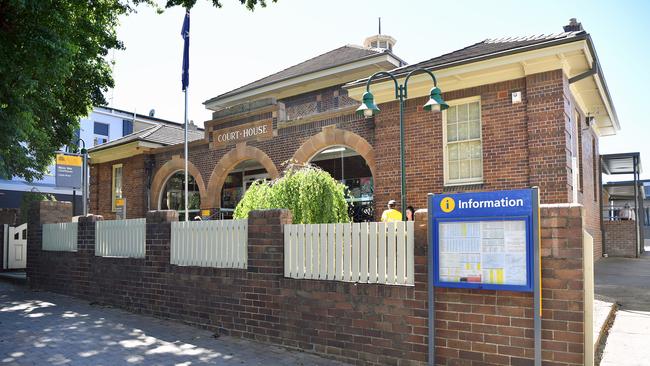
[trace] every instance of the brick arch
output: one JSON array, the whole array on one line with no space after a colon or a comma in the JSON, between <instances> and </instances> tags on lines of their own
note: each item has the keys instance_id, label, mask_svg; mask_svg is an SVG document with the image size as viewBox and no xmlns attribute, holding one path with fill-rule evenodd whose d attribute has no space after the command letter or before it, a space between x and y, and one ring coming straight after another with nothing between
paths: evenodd
<instances>
[{"instance_id":1,"label":"brick arch","mask_svg":"<svg viewBox=\"0 0 650 366\"><path fill-rule=\"evenodd\" d=\"M175 173L179 171L184 171L184 160L180 156L176 155L157 170L152 181L151 194L151 202L154 209L158 209L161 198L160 196L169 178ZM199 189L202 209L207 200L206 189L202 176L199 170L192 162L188 161L188 172L195 180Z\"/></svg>"},{"instance_id":2,"label":"brick arch","mask_svg":"<svg viewBox=\"0 0 650 366\"><path fill-rule=\"evenodd\" d=\"M275 179L279 177L278 171L275 165L269 156L260 149L241 143L222 157L214 168L211 174L207 189L208 198L206 200L206 204L205 208L217 208L221 206L221 193L223 185L228 174L240 163L247 160L255 160L265 168L271 179Z\"/></svg>"},{"instance_id":3,"label":"brick arch","mask_svg":"<svg viewBox=\"0 0 650 366\"><path fill-rule=\"evenodd\" d=\"M372 146L362 137L350 131L339 129L332 125L326 127L319 133L313 136L303 143L293 156L293 160L298 163L307 163L320 152L329 147L334 146L344 146L353 149L364 158L370 169L373 177L376 177L374 150Z\"/></svg>"}]
</instances>

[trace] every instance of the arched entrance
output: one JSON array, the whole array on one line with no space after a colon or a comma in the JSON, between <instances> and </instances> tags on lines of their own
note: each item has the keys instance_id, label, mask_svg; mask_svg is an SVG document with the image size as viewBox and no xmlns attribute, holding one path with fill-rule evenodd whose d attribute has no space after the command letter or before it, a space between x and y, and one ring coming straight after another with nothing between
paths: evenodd
<instances>
[{"instance_id":1,"label":"arched entrance","mask_svg":"<svg viewBox=\"0 0 650 366\"><path fill-rule=\"evenodd\" d=\"M318 166L329 173L333 177L347 186L350 194L348 199L350 214L355 222L372 221L374 217L374 182L373 178L375 169L374 151L371 145L362 137L350 131L338 129L334 126L329 126L324 128L322 132L313 136L304 143L294 155L294 160L298 162L307 162Z\"/></svg>"},{"instance_id":2,"label":"arched entrance","mask_svg":"<svg viewBox=\"0 0 650 366\"><path fill-rule=\"evenodd\" d=\"M211 208L220 208L225 214L227 218L232 211L243 195L247 187L256 179L276 179L279 175L278 171L271 159L261 150L257 148L243 144L238 144L235 148L222 157L216 165L211 175L207 191L207 201Z\"/></svg>"}]
</instances>

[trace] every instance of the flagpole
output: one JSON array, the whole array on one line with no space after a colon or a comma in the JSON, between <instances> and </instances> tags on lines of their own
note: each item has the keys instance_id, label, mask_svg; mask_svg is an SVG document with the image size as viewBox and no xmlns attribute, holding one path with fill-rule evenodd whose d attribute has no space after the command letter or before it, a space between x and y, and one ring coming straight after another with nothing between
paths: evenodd
<instances>
[{"instance_id":1,"label":"flagpole","mask_svg":"<svg viewBox=\"0 0 650 366\"><path fill-rule=\"evenodd\" d=\"M182 82L184 94L184 100L185 104L184 113L184 198L185 222L189 221L189 208L188 175L188 130L189 126L188 115L188 107L189 71L189 42L190 20L189 18L190 14L189 9L186 9L186 14L184 19L183 26L181 33L183 37L184 42L183 63Z\"/></svg>"},{"instance_id":2,"label":"flagpole","mask_svg":"<svg viewBox=\"0 0 650 366\"><path fill-rule=\"evenodd\" d=\"M185 101L184 124L185 125L184 132L184 173L185 177L184 182L184 196L185 218L185 222L189 221L188 191L188 87L186 87L184 92L185 96Z\"/></svg>"}]
</instances>

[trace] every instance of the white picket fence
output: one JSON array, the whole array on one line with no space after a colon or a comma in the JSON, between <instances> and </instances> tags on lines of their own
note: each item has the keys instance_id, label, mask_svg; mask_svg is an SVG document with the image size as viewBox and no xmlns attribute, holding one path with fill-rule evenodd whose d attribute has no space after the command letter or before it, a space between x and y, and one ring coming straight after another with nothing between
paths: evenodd
<instances>
[{"instance_id":1,"label":"white picket fence","mask_svg":"<svg viewBox=\"0 0 650 366\"><path fill-rule=\"evenodd\" d=\"M73 252L77 251L77 244L78 222L68 222L64 223L42 224L42 250L49 251L69 251Z\"/></svg>"},{"instance_id":2,"label":"white picket fence","mask_svg":"<svg viewBox=\"0 0 650 366\"><path fill-rule=\"evenodd\" d=\"M334 280L338 281L398 285L414 285L414 222L370 223L334 224L293 224L284 226L284 257L285 277L300 279Z\"/></svg>"},{"instance_id":3,"label":"white picket fence","mask_svg":"<svg viewBox=\"0 0 650 366\"><path fill-rule=\"evenodd\" d=\"M171 254L170 263L181 266L192 266L222 268L247 268L248 221L244 220L225 220L182 222L172 222L171 229Z\"/></svg>"},{"instance_id":4,"label":"white picket fence","mask_svg":"<svg viewBox=\"0 0 650 366\"><path fill-rule=\"evenodd\" d=\"M104 221L96 221L96 232L95 255L105 257L120 257L145 258L145 250L146 218L138 219L116 220Z\"/></svg>"}]
</instances>

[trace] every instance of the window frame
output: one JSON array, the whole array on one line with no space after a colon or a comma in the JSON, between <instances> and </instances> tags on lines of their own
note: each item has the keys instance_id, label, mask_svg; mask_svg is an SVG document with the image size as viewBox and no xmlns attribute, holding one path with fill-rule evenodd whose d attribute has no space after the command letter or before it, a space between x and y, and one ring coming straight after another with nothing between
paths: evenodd
<instances>
[{"instance_id":1,"label":"window frame","mask_svg":"<svg viewBox=\"0 0 650 366\"><path fill-rule=\"evenodd\" d=\"M123 164L119 163L121 164L116 164L112 165L112 173L111 177L112 181L111 190L112 212L116 212L116 207L115 202L117 197L116 196L116 178L115 180L116 175L115 173L118 168L121 169L121 179L120 181L121 185L121 189L123 189L123 185L124 171ZM122 197L119 198L123 198L123 195Z\"/></svg>"},{"instance_id":2,"label":"window frame","mask_svg":"<svg viewBox=\"0 0 650 366\"><path fill-rule=\"evenodd\" d=\"M483 125L482 120L482 108L481 95L475 96L446 101L449 107L478 102L479 106L479 130L480 134L478 139L474 138L474 139L463 140L463 142L480 141L481 145L481 162L482 170L480 178L467 178L450 180L449 175L449 169L447 131L447 110L442 111L441 122L442 120L442 132L443 144L442 148L443 152L443 177L445 187L459 186L477 184L484 184L484 161L483 136L482 129Z\"/></svg>"}]
</instances>

